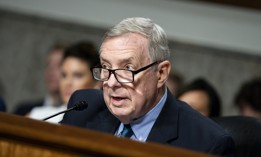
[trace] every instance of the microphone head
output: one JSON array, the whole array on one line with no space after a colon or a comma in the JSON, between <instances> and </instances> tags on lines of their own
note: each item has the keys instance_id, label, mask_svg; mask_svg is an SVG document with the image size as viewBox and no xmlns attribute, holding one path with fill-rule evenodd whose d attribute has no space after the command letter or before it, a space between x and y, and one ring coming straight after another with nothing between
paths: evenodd
<instances>
[{"instance_id":1,"label":"microphone head","mask_svg":"<svg viewBox=\"0 0 261 157\"><path fill-rule=\"evenodd\" d=\"M79 102L74 106L74 110L81 111L87 108L88 106L87 102L85 101L81 101Z\"/></svg>"}]
</instances>

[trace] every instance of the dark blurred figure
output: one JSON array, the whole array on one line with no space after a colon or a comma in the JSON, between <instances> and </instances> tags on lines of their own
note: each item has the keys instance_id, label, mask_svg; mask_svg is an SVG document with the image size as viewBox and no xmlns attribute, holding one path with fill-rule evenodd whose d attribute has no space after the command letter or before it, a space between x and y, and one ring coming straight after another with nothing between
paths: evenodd
<instances>
[{"instance_id":1,"label":"dark blurred figure","mask_svg":"<svg viewBox=\"0 0 261 157\"><path fill-rule=\"evenodd\" d=\"M3 99L0 97L0 112L6 112L6 105Z\"/></svg>"},{"instance_id":2,"label":"dark blurred figure","mask_svg":"<svg viewBox=\"0 0 261 157\"><path fill-rule=\"evenodd\" d=\"M183 80L182 76L176 73L171 72L166 83L167 86L171 93L175 96L177 96L177 94L179 91L183 86Z\"/></svg>"},{"instance_id":3,"label":"dark blurred figure","mask_svg":"<svg viewBox=\"0 0 261 157\"><path fill-rule=\"evenodd\" d=\"M3 84L2 83L0 79L0 111L2 112L6 112L6 106L5 102L3 98L4 90Z\"/></svg>"},{"instance_id":4,"label":"dark blurred figure","mask_svg":"<svg viewBox=\"0 0 261 157\"><path fill-rule=\"evenodd\" d=\"M239 108L240 112L241 115L246 116L255 117L260 119L261 117L261 78L256 78L254 79L243 83L235 97L235 105Z\"/></svg>"},{"instance_id":5,"label":"dark blurred figure","mask_svg":"<svg viewBox=\"0 0 261 157\"><path fill-rule=\"evenodd\" d=\"M44 99L39 101L30 101L22 103L18 105L14 112L14 114L23 115L25 115L29 113L32 109L33 108L37 106L54 106L59 105L61 104L61 100L60 96L59 89L60 65L62 58L64 52L67 46L63 43L57 43L53 45L48 54L47 63L45 70L45 81L47 93Z\"/></svg>"},{"instance_id":6,"label":"dark blurred figure","mask_svg":"<svg viewBox=\"0 0 261 157\"><path fill-rule=\"evenodd\" d=\"M221 115L221 101L218 94L212 85L205 80L206 79L198 78L193 81L187 85L178 93L177 98L188 103L191 107L198 111L203 115L207 116L208 117L217 117Z\"/></svg>"}]
</instances>

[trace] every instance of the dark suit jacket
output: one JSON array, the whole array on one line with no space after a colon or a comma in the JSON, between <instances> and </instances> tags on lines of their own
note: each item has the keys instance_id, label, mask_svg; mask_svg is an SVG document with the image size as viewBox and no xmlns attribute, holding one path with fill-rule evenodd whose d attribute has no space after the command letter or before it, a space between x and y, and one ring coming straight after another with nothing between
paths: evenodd
<instances>
[{"instance_id":1,"label":"dark suit jacket","mask_svg":"<svg viewBox=\"0 0 261 157\"><path fill-rule=\"evenodd\" d=\"M147 141L170 145L203 152L225 156L234 156L234 142L230 135L224 131L221 127L207 117L203 116L185 103L175 99L168 90L167 100L161 112L148 136ZM71 98L68 107L71 107L79 101L89 99L89 108L80 114L75 113L78 111L65 114L64 118L61 123L73 125L107 133L114 134L121 122L111 114L104 103L102 91L92 90L82 90L74 93Z\"/></svg>"}]
</instances>

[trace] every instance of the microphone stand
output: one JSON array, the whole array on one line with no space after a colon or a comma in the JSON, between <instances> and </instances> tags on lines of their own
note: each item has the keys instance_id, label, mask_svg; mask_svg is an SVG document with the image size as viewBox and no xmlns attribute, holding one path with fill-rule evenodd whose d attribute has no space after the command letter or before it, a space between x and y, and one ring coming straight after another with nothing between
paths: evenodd
<instances>
[{"instance_id":1,"label":"microphone stand","mask_svg":"<svg viewBox=\"0 0 261 157\"><path fill-rule=\"evenodd\" d=\"M43 119L43 121L45 121L60 114L73 110L74 110L74 107L71 108L67 110L63 111L62 111L50 116Z\"/></svg>"},{"instance_id":2,"label":"microphone stand","mask_svg":"<svg viewBox=\"0 0 261 157\"><path fill-rule=\"evenodd\" d=\"M68 109L57 113L41 120L45 121L60 114L71 111L72 110L80 111L85 109L89 106L88 105L85 101L81 101L79 102L74 106Z\"/></svg>"}]
</instances>

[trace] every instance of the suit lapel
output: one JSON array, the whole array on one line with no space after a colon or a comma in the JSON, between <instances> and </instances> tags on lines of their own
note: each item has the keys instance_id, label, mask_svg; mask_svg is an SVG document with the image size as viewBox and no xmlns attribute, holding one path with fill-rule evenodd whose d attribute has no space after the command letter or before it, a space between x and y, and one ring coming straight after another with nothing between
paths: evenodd
<instances>
[{"instance_id":1,"label":"suit lapel","mask_svg":"<svg viewBox=\"0 0 261 157\"><path fill-rule=\"evenodd\" d=\"M177 138L178 134L178 125L179 109L177 105L176 106L176 101L174 97L171 95L169 91L168 92L167 99L162 110L153 127L147 139L147 141L157 142L162 143L167 143Z\"/></svg>"},{"instance_id":2,"label":"suit lapel","mask_svg":"<svg viewBox=\"0 0 261 157\"><path fill-rule=\"evenodd\" d=\"M120 123L120 121L109 112L110 111L106 109L99 113L97 115L94 119L86 123L86 128L92 129L93 130L105 132L109 133L114 134Z\"/></svg>"},{"instance_id":3,"label":"suit lapel","mask_svg":"<svg viewBox=\"0 0 261 157\"><path fill-rule=\"evenodd\" d=\"M147 141L163 143L167 143L177 138L178 136L178 125L179 109L177 105L176 106L176 101L169 91L168 92L167 99L162 110L153 127L147 139ZM90 121L86 123L86 128L88 128L93 130L105 132L109 133L114 134L120 124L120 122L117 118L112 115L108 109L106 109L101 112L97 114L97 116Z\"/></svg>"}]
</instances>

